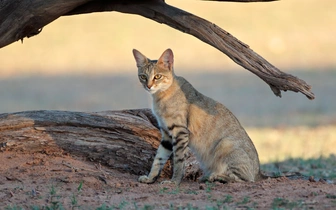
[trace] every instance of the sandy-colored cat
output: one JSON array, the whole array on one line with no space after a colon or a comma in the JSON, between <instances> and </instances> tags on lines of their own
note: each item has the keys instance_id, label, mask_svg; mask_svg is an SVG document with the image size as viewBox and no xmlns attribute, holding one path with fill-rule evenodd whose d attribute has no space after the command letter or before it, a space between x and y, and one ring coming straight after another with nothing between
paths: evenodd
<instances>
[{"instance_id":1,"label":"sandy-colored cat","mask_svg":"<svg viewBox=\"0 0 336 210\"><path fill-rule=\"evenodd\" d=\"M139 181L143 183L153 183L159 177L161 170L173 152L174 165L173 176L170 182L179 184L183 178L185 153L186 148L189 146L196 156L204 173L203 180L229 182L250 181L252 182L263 178L259 168L260 166L257 152L252 142L247 134L234 115L222 104L200 93L187 81L183 77L175 76L173 66L174 60L172 50L167 49L157 61L149 59L134 48L133 53L138 69L139 80L147 91L152 95L153 101L153 111L158 121L162 135L162 139L153 163L149 175L139 177Z\"/></svg>"}]
</instances>

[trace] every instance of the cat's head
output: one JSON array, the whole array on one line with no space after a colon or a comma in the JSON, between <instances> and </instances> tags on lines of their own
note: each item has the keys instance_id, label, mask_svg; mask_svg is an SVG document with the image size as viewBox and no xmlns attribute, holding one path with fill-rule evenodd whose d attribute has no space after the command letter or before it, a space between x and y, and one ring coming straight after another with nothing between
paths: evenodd
<instances>
[{"instance_id":1,"label":"cat's head","mask_svg":"<svg viewBox=\"0 0 336 210\"><path fill-rule=\"evenodd\" d=\"M138 69L138 76L140 81L143 85L146 90L152 94L153 94L159 91L164 91L168 89L171 85L173 81L174 74L173 69L173 53L171 49L166 49L158 60L151 60L149 59L137 50L133 48L133 53Z\"/></svg>"}]
</instances>

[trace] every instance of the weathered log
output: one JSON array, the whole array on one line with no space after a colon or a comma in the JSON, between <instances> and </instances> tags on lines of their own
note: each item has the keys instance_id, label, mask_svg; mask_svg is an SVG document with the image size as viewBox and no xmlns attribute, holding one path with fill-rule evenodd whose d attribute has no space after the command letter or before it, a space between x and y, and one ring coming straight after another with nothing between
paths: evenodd
<instances>
[{"instance_id":1,"label":"weathered log","mask_svg":"<svg viewBox=\"0 0 336 210\"><path fill-rule=\"evenodd\" d=\"M155 120L153 120L149 110L134 110L132 111L122 111L90 113L58 111L33 111L5 114L0 114L0 142L2 146L2 150L7 150L34 153L35 152L45 152L64 151L73 155L86 157L90 160L97 161L116 169L136 174L142 173L150 168L151 161L159 144L160 138L159 130L155 126Z\"/></svg>"},{"instance_id":2,"label":"weathered log","mask_svg":"<svg viewBox=\"0 0 336 210\"><path fill-rule=\"evenodd\" d=\"M281 97L281 91L288 91L301 92L310 99L314 99L314 95L311 91L311 86L304 81L294 76L282 72L259 55L249 48L249 46L240 41L216 25L206 20L192 14L171 6L160 0L145 0L141 1L131 0L116 0L112 1L100 0L39 0L33 1L23 0L4 0L0 2L0 48L20 39L33 36L41 32L43 27L61 16L106 11L116 11L120 12L140 15L158 22L166 24L178 30L192 35L206 43L216 48L227 55L235 62L258 76L270 86L275 95ZM259 1L271 1L269 0L222 0L225 1L248 2Z\"/></svg>"},{"instance_id":3,"label":"weathered log","mask_svg":"<svg viewBox=\"0 0 336 210\"><path fill-rule=\"evenodd\" d=\"M101 163L119 171L134 174L147 174L149 171L160 142L161 135L158 129L156 120L149 109L143 109L139 110L109 111L89 113L85 112L53 111L32 111L4 114L0 114L0 149L2 152L13 151L32 154L37 152L41 152L50 154L57 153L67 153L75 156L84 157L88 160ZM198 168L194 158L190 156L187 162L187 167L189 170L186 175L192 178L198 177ZM163 170L163 176L171 176L171 167L169 162Z\"/></svg>"}]
</instances>

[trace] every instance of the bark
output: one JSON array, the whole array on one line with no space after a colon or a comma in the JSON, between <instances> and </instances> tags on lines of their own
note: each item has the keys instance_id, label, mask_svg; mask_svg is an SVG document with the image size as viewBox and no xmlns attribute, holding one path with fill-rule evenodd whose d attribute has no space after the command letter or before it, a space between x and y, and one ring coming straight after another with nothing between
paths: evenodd
<instances>
[{"instance_id":1,"label":"bark","mask_svg":"<svg viewBox=\"0 0 336 210\"><path fill-rule=\"evenodd\" d=\"M65 15L71 15L95 12L114 11L140 15L155 21L166 24L176 29L194 36L204 42L216 48L224 53L239 65L255 74L268 84L276 96L281 97L281 91L288 91L301 92L310 99L314 99L314 95L311 91L311 86L304 81L294 76L282 72L259 55L249 48L249 46L240 41L224 30L212 23L206 20L184 11L169 5L160 0L116 0L112 1L100 0L37 0L33 1L23 0L2 0L0 3L0 48L20 39L33 36L41 32L43 27L59 17ZM225 0L223 1L252 2L253 0ZM254 0L256 1L267 1L269 0Z\"/></svg>"},{"instance_id":2,"label":"bark","mask_svg":"<svg viewBox=\"0 0 336 210\"><path fill-rule=\"evenodd\" d=\"M9 151L14 151L20 153L29 153L31 154L39 152L50 154L67 153L75 156L84 157L91 161L99 162L119 171L134 174L147 174L149 171L160 142L161 135L158 129L156 120L149 109L144 109L140 110L108 111L91 113L79 112L57 111L30 111L0 115L0 151L4 152ZM187 166L188 170L186 174L187 178L195 178L199 176L199 169L194 157L190 153L187 162ZM171 166L169 162L163 171L163 176L171 176Z\"/></svg>"}]
</instances>

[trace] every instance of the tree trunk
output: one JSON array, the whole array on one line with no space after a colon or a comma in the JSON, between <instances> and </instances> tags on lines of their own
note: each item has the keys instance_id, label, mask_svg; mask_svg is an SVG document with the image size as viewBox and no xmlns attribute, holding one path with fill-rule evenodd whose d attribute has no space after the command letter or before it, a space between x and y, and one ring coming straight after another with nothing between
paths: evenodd
<instances>
[{"instance_id":1,"label":"tree trunk","mask_svg":"<svg viewBox=\"0 0 336 210\"><path fill-rule=\"evenodd\" d=\"M109 111L91 113L79 112L57 111L33 111L5 114L0 114L0 148L2 152L9 151L13 151L23 153L31 153L41 152L49 154L58 153L68 153L75 156L85 157L89 160L101 163L119 171L139 175L148 173L160 142L161 135L158 129L156 120L149 109L143 109L139 110ZM198 167L194 157L189 154L187 161L187 176L196 178L199 174ZM163 176L171 176L171 167L169 162L163 170Z\"/></svg>"},{"instance_id":2,"label":"tree trunk","mask_svg":"<svg viewBox=\"0 0 336 210\"><path fill-rule=\"evenodd\" d=\"M171 27L194 36L204 42L216 48L225 54L238 64L255 74L268 84L275 95L281 97L281 91L288 91L301 92L310 99L314 99L314 95L311 91L311 86L304 81L294 76L282 72L259 55L249 48L250 47L234 37L229 33L212 23L206 20L184 11L166 4L163 0L115 0L111 1L101 0L36 0L32 1L28 0L2 0L0 3L0 48L18 40L36 35L40 33L43 27L61 16L106 11L116 11L120 12L140 15L158 22L166 24ZM255 1L271 1L269 0L222 0L225 1L250 2Z\"/></svg>"}]
</instances>

